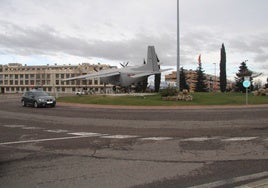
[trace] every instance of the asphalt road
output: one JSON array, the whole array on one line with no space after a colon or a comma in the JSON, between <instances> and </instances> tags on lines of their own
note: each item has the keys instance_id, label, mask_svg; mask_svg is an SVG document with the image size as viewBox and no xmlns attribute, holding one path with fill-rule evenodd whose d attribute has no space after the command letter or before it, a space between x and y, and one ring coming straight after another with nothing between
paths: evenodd
<instances>
[{"instance_id":1,"label":"asphalt road","mask_svg":"<svg viewBox=\"0 0 268 188\"><path fill-rule=\"evenodd\" d=\"M56 108L41 108L21 107L18 98L6 99L1 98L0 103L0 187L120 187L225 187L233 187L268 177L268 105L260 106L235 108L231 107L217 108L139 109L133 109L101 108L89 106L70 106L63 104L58 104Z\"/></svg>"}]
</instances>

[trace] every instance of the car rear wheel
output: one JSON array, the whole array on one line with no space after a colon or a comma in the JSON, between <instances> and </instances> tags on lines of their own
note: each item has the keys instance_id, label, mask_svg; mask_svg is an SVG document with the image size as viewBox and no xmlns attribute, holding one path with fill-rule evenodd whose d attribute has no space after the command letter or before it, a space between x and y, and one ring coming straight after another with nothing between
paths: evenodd
<instances>
[{"instance_id":1,"label":"car rear wheel","mask_svg":"<svg viewBox=\"0 0 268 188\"><path fill-rule=\"evenodd\" d=\"M35 106L33 107L38 108L38 104L35 100L34 105Z\"/></svg>"}]
</instances>

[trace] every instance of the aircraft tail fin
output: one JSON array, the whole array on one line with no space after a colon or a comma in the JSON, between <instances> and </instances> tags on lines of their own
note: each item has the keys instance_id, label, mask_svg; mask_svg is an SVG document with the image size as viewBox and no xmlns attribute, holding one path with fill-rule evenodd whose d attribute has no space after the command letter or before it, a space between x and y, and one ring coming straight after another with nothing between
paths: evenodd
<instances>
[{"instance_id":1,"label":"aircraft tail fin","mask_svg":"<svg viewBox=\"0 0 268 188\"><path fill-rule=\"evenodd\" d=\"M148 46L147 59L146 69L150 71L157 72L159 71L160 67L158 64L159 61L156 53L155 50L154 46Z\"/></svg>"}]
</instances>

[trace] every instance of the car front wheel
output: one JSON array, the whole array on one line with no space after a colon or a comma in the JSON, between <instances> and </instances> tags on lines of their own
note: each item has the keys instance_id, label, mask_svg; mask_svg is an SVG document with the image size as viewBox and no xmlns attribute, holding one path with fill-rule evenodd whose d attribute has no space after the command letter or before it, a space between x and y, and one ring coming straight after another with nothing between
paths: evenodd
<instances>
[{"instance_id":1,"label":"car front wheel","mask_svg":"<svg viewBox=\"0 0 268 188\"><path fill-rule=\"evenodd\" d=\"M23 100L22 99L21 103L24 108L26 105L25 101Z\"/></svg>"},{"instance_id":2,"label":"car front wheel","mask_svg":"<svg viewBox=\"0 0 268 188\"><path fill-rule=\"evenodd\" d=\"M35 106L33 107L38 108L38 104L35 100L34 105Z\"/></svg>"}]
</instances>

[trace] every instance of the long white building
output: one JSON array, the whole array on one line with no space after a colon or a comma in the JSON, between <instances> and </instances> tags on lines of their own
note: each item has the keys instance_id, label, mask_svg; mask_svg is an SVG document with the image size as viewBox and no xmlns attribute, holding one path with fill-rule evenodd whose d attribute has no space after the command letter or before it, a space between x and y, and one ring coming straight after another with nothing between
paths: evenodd
<instances>
[{"instance_id":1,"label":"long white building","mask_svg":"<svg viewBox=\"0 0 268 188\"><path fill-rule=\"evenodd\" d=\"M21 93L27 90L34 88L42 88L43 90L53 94L58 93L74 93L82 90L98 92L102 92L104 88L103 82L101 83L100 79L81 80L67 81L62 81L63 79L76 76L95 72L99 70L112 68L111 66L102 64L94 65L87 63L83 63L80 65L56 65L34 66L30 66L24 65L17 63L11 63L6 65L0 65L0 93ZM110 85L105 87L111 87Z\"/></svg>"}]
</instances>

